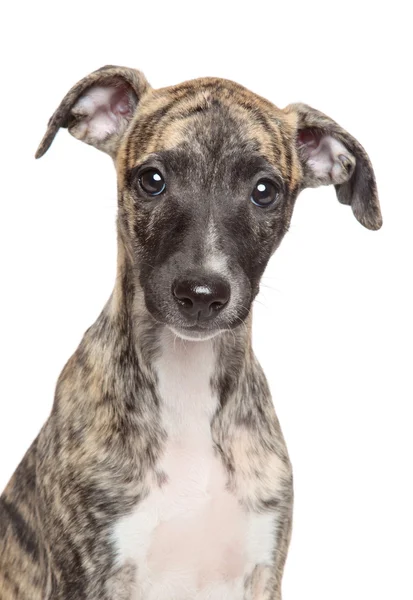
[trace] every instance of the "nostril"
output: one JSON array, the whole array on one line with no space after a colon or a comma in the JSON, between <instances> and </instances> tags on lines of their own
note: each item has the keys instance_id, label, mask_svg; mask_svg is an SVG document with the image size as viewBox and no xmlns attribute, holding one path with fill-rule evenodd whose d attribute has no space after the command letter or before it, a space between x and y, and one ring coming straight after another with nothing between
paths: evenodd
<instances>
[{"instance_id":1,"label":"nostril","mask_svg":"<svg viewBox=\"0 0 413 600\"><path fill-rule=\"evenodd\" d=\"M228 300L224 300L226 301L215 301L210 304L209 307L211 310L216 312L220 310L227 304Z\"/></svg>"},{"instance_id":2,"label":"nostril","mask_svg":"<svg viewBox=\"0 0 413 600\"><path fill-rule=\"evenodd\" d=\"M193 307L193 303L191 299L189 298L184 297L180 297L175 294L175 296L177 300L183 307L188 308L188 309Z\"/></svg>"},{"instance_id":3,"label":"nostril","mask_svg":"<svg viewBox=\"0 0 413 600\"><path fill-rule=\"evenodd\" d=\"M213 288L213 292L210 298L209 308L211 312L217 312L223 308L229 302L230 294L230 289L228 285L225 281L219 281L219 280L214 283Z\"/></svg>"},{"instance_id":4,"label":"nostril","mask_svg":"<svg viewBox=\"0 0 413 600\"><path fill-rule=\"evenodd\" d=\"M189 309L193 307L193 301L190 296L191 296L191 291L186 282L177 282L173 287L172 292L178 302L181 306Z\"/></svg>"}]
</instances>

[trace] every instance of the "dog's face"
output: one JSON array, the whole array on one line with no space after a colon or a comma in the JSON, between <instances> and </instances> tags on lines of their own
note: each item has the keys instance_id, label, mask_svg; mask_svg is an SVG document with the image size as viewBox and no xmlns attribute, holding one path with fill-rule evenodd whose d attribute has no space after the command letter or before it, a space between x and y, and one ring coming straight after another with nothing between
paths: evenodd
<instances>
[{"instance_id":1,"label":"dog's face","mask_svg":"<svg viewBox=\"0 0 413 600\"><path fill-rule=\"evenodd\" d=\"M297 189L299 169L298 161L289 156L280 134L281 128L289 144L292 137L291 127L273 122L265 104L258 118L242 104L252 99L258 107L259 100L236 85L217 80L204 80L185 85L182 93L181 86L147 94L122 146L118 159L120 200L119 221L130 249L144 294L147 308L156 319L168 324L179 334L188 337L210 335L220 330L235 327L244 320L258 291L259 281L269 258L287 230ZM165 110L159 115L160 103ZM278 144L274 142L274 136L278 136Z\"/></svg>"},{"instance_id":2,"label":"dog's face","mask_svg":"<svg viewBox=\"0 0 413 600\"><path fill-rule=\"evenodd\" d=\"M203 339L242 323L248 314L266 264L288 229L296 197L304 187L334 183L339 201L351 205L356 218L369 229L379 229L381 217L372 167L366 154L358 142L329 118L305 105L292 105L282 110L233 82L220 79L202 79L159 90L152 90L140 72L116 67L105 67L84 79L69 92L53 116L37 154L41 156L50 145L59 127L64 126L76 137L110 154L117 168L119 197L119 235L135 277L143 291L147 309L156 320L166 324L181 337Z\"/></svg>"}]
</instances>

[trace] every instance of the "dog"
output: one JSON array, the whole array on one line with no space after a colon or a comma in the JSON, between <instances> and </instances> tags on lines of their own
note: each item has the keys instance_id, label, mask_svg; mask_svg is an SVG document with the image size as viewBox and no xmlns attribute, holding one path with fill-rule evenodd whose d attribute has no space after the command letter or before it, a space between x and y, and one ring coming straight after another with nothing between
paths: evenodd
<instances>
[{"instance_id":1,"label":"dog","mask_svg":"<svg viewBox=\"0 0 413 600\"><path fill-rule=\"evenodd\" d=\"M0 600L278 600L291 532L293 497L292 468L267 383L251 347L251 307L268 261L287 232L298 193L304 188L334 184L339 202L350 205L357 220L368 229L379 230L382 221L374 174L369 158L359 142L326 115L304 104L291 104L282 110L232 81L207 77L156 90L151 88L141 71L108 65L84 78L69 91L52 117L35 157L41 157L49 148L59 128L67 128L74 137L107 153L115 163L118 185L118 252L117 277L112 295L59 376L52 412L6 487L0 502Z\"/></svg>"}]
</instances>

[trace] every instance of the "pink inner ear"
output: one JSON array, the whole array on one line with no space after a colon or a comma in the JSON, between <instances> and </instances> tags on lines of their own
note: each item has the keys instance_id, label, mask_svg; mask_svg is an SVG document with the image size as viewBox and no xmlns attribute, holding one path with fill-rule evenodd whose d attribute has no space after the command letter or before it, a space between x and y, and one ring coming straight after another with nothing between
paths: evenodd
<instances>
[{"instance_id":1,"label":"pink inner ear","mask_svg":"<svg viewBox=\"0 0 413 600\"><path fill-rule=\"evenodd\" d=\"M116 88L116 90L113 94L110 101L110 106L111 110L115 115L130 116L132 115L132 109L127 86L121 86Z\"/></svg>"},{"instance_id":2,"label":"pink inner ear","mask_svg":"<svg viewBox=\"0 0 413 600\"><path fill-rule=\"evenodd\" d=\"M71 134L87 143L94 145L103 143L114 135L118 137L122 134L133 115L135 104L131 89L128 85L115 83L114 85L94 86L88 89L84 95L80 97L72 109L75 120L70 129Z\"/></svg>"},{"instance_id":3,"label":"pink inner ear","mask_svg":"<svg viewBox=\"0 0 413 600\"><path fill-rule=\"evenodd\" d=\"M315 129L307 128L308 129L303 129L298 132L297 141L300 146L304 146L310 149L316 149L320 143L321 137L321 133Z\"/></svg>"},{"instance_id":4,"label":"pink inner ear","mask_svg":"<svg viewBox=\"0 0 413 600\"><path fill-rule=\"evenodd\" d=\"M355 158L348 150L343 143L328 133L323 133L320 129L314 128L306 128L298 132L297 137L297 142L298 146L301 151L301 157L306 163L308 170L307 177L311 172L312 176L308 181L308 185L313 185L340 184L348 181L353 174L356 162Z\"/></svg>"}]
</instances>

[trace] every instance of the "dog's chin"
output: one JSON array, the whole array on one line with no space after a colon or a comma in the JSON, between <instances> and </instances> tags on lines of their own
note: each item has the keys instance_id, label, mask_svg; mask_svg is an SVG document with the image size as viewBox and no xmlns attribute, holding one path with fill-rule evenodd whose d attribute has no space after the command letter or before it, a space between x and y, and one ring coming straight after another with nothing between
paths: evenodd
<instances>
[{"instance_id":1,"label":"dog's chin","mask_svg":"<svg viewBox=\"0 0 413 600\"><path fill-rule=\"evenodd\" d=\"M188 328L182 328L174 326L167 325L174 335L184 340L196 342L200 342L204 341L209 340L223 333L225 329L217 329L201 331Z\"/></svg>"}]
</instances>

